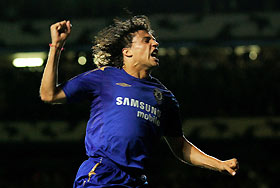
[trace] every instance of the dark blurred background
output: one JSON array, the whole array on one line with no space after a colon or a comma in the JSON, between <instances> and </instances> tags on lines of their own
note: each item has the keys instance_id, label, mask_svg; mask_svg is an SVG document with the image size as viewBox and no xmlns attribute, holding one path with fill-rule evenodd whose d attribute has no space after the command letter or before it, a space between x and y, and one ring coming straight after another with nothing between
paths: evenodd
<instances>
[{"instance_id":1,"label":"dark blurred background","mask_svg":"<svg viewBox=\"0 0 280 188\"><path fill-rule=\"evenodd\" d=\"M277 179L279 174L280 164L277 152L280 142L280 35L280 2L275 0L230 0L226 1L210 0L201 0L191 1L175 0L171 1L161 0L147 1L117 0L113 1L107 0L98 1L90 0L78 1L74 0L8 1L0 1L0 145L1 149L0 172L0 188L29 187L27 188L71 187L78 167L86 158L83 142L89 107L86 102L80 104L52 105L41 103L39 96L39 86L50 43L49 25L63 19L70 19L73 25L72 33L62 53L58 79L62 82L80 73L94 68L90 47L95 34L101 29L111 23L113 18L126 16L128 10L135 14L143 14L148 15L160 44L160 67L152 73L174 93L180 103L184 132L188 139L205 152L223 160L235 157L240 161L240 172L234 177L182 164L173 157L166 144L162 141L159 146L148 174L151 187L156 188L209 187L273 188L279 187ZM39 64L33 65L19 64L20 58L39 58Z\"/></svg>"}]
</instances>

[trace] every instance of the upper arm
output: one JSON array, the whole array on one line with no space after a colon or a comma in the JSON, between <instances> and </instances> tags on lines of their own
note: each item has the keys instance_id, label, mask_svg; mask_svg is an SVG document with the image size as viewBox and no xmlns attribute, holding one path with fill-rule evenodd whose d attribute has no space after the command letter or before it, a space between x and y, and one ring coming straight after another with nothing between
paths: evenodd
<instances>
[{"instance_id":1,"label":"upper arm","mask_svg":"<svg viewBox=\"0 0 280 188\"><path fill-rule=\"evenodd\" d=\"M168 145L171 150L175 156L181 159L182 159L183 156L182 155L184 140L183 136L177 137L173 137L165 136L164 138Z\"/></svg>"},{"instance_id":2,"label":"upper arm","mask_svg":"<svg viewBox=\"0 0 280 188\"><path fill-rule=\"evenodd\" d=\"M57 87L52 95L43 94L42 91L40 96L42 101L49 103L56 104L65 103L66 101L66 97L65 93L61 87Z\"/></svg>"},{"instance_id":3,"label":"upper arm","mask_svg":"<svg viewBox=\"0 0 280 188\"><path fill-rule=\"evenodd\" d=\"M54 103L66 103L66 95L62 88L60 87L58 87L57 90L56 94L53 101L51 102Z\"/></svg>"},{"instance_id":4,"label":"upper arm","mask_svg":"<svg viewBox=\"0 0 280 188\"><path fill-rule=\"evenodd\" d=\"M193 146L184 136L183 134L182 136L174 137L170 137L166 136L164 137L168 145L175 156L180 160L186 162L190 162L190 157Z\"/></svg>"}]
</instances>

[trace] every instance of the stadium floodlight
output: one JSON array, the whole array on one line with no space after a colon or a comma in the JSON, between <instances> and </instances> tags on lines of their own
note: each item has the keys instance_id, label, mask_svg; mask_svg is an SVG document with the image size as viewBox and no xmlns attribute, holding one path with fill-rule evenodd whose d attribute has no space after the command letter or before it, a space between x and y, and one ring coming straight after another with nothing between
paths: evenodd
<instances>
[{"instance_id":1,"label":"stadium floodlight","mask_svg":"<svg viewBox=\"0 0 280 188\"><path fill-rule=\"evenodd\" d=\"M87 61L86 57L84 56L80 56L78 59L78 63L81 65L85 65Z\"/></svg>"},{"instance_id":2,"label":"stadium floodlight","mask_svg":"<svg viewBox=\"0 0 280 188\"><path fill-rule=\"evenodd\" d=\"M16 53L13 55L13 59L14 58L12 63L14 67L22 68L25 67L39 67L43 65L44 61L45 60L47 56L46 52L23 52L21 53Z\"/></svg>"},{"instance_id":3,"label":"stadium floodlight","mask_svg":"<svg viewBox=\"0 0 280 188\"><path fill-rule=\"evenodd\" d=\"M42 58L17 58L13 60L13 66L20 68L23 67L37 67L42 66L44 61L43 60Z\"/></svg>"}]
</instances>

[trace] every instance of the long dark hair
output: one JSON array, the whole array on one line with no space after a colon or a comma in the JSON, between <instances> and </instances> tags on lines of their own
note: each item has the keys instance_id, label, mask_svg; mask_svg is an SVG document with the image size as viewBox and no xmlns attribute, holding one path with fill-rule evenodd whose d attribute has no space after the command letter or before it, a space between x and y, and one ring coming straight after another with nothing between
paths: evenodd
<instances>
[{"instance_id":1,"label":"long dark hair","mask_svg":"<svg viewBox=\"0 0 280 188\"><path fill-rule=\"evenodd\" d=\"M114 24L111 25L105 28L96 35L94 44L92 48L93 52L94 62L98 67L107 66L112 66L120 68L123 66L123 60L122 49L126 47L131 47L131 43L135 32L139 30L144 30L150 33L154 32L151 30L150 23L148 17L142 15L134 16L127 20L123 21L119 19L114 19Z\"/></svg>"}]
</instances>

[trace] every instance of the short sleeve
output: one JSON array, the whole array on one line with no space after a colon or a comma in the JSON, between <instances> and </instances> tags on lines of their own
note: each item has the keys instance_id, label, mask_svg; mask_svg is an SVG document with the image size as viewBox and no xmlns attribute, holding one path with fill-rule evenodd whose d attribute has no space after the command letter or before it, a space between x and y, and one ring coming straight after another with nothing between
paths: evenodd
<instances>
[{"instance_id":1,"label":"short sleeve","mask_svg":"<svg viewBox=\"0 0 280 188\"><path fill-rule=\"evenodd\" d=\"M163 136L169 136L174 137L181 136L183 135L182 124L179 107L179 104L175 97L172 95L173 96L169 98L164 101L163 112L163 117Z\"/></svg>"},{"instance_id":2,"label":"short sleeve","mask_svg":"<svg viewBox=\"0 0 280 188\"><path fill-rule=\"evenodd\" d=\"M90 99L88 98L93 97L99 93L100 87L100 82L102 79L102 74L97 70L92 70L79 75L73 78L62 84L62 88L66 96L68 102L72 103L73 102L78 102L85 99Z\"/></svg>"}]
</instances>

